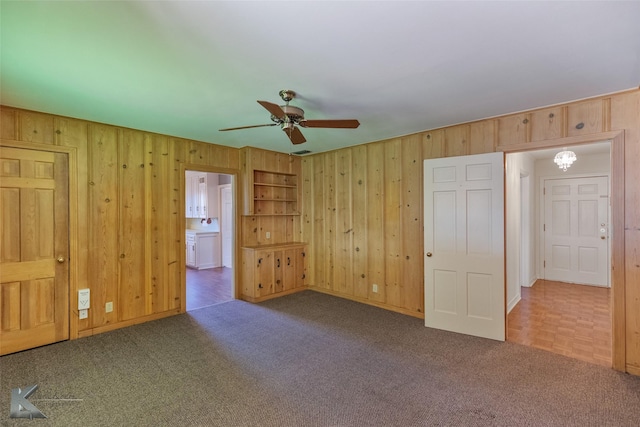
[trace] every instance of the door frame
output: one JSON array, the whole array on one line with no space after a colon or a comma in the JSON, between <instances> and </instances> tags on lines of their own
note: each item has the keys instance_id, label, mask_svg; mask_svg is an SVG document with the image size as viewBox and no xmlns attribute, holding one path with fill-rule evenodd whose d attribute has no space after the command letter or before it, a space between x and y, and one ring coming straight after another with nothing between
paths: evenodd
<instances>
[{"instance_id":1,"label":"door frame","mask_svg":"<svg viewBox=\"0 0 640 427\"><path fill-rule=\"evenodd\" d=\"M78 231L79 227L78 218L78 156L76 147L63 146L25 142L4 139L0 139L0 146L30 150L35 151L42 151L66 154L68 161L68 224L69 239L68 241L69 267L68 290L68 311L69 340L73 340L79 338L79 321L77 309L73 310L77 305L72 304L79 288L78 282L80 265L78 246Z\"/></svg>"},{"instance_id":2,"label":"door frame","mask_svg":"<svg viewBox=\"0 0 640 427\"><path fill-rule=\"evenodd\" d=\"M222 200L222 192L225 188L229 188L233 197L233 184L220 184L218 187L218 195L217 193L218 201L218 206L221 212ZM222 226L220 227L221 241L221 264L224 268L224 262L223 239L224 239L222 231ZM232 257L231 264L235 267L233 256L234 245L232 243L231 253L232 251ZM233 207L234 199L232 196L232 217L233 215ZM222 218L222 213L219 213L219 217ZM218 221L221 223L223 221ZM234 299L236 296L234 294ZM235 227L235 222L234 225Z\"/></svg>"},{"instance_id":3,"label":"door frame","mask_svg":"<svg viewBox=\"0 0 640 427\"><path fill-rule=\"evenodd\" d=\"M495 151L501 151L505 154L551 148L559 148L605 141L610 141L611 164L610 173L610 199L611 213L610 227L611 244L610 265L612 332L612 365L613 369L624 372L626 368L626 356L625 291L626 287L625 276L625 237L624 233L625 193L625 130L620 131L613 131L541 141L497 146Z\"/></svg>"},{"instance_id":4,"label":"door frame","mask_svg":"<svg viewBox=\"0 0 640 427\"><path fill-rule=\"evenodd\" d=\"M192 163L180 163L180 172L179 205L180 209L179 214L181 219L177 239L181 248L180 267L181 271L180 284L180 292L181 298L180 309L180 313L186 313L186 269L185 236L186 228L185 224L186 212L186 189L185 174L187 170L192 171L223 174L232 176L231 186L233 198L232 199L232 215L234 219L234 224L232 248L232 257L233 273L232 277L233 297L236 298L240 294L239 289L239 270L237 262L240 258L238 253L239 249L238 244L240 235L239 232L239 212L238 208L239 192L239 170L205 165Z\"/></svg>"}]
</instances>

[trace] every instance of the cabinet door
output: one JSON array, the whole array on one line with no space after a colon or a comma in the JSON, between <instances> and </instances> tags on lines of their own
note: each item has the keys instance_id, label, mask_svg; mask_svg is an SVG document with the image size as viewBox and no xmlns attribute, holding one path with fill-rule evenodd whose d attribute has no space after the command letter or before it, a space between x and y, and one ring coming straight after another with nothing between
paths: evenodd
<instances>
[{"instance_id":1,"label":"cabinet door","mask_svg":"<svg viewBox=\"0 0 640 427\"><path fill-rule=\"evenodd\" d=\"M278 293L284 291L284 266L283 257L284 253L281 249L273 252L274 272L274 292Z\"/></svg>"},{"instance_id":2,"label":"cabinet door","mask_svg":"<svg viewBox=\"0 0 640 427\"><path fill-rule=\"evenodd\" d=\"M299 248L293 249L288 249L284 251L283 264L283 270L284 290L294 289L297 285L297 269Z\"/></svg>"},{"instance_id":3,"label":"cabinet door","mask_svg":"<svg viewBox=\"0 0 640 427\"><path fill-rule=\"evenodd\" d=\"M302 287L305 285L306 273L306 265L305 248L301 247L294 250L296 259L295 264L295 288Z\"/></svg>"},{"instance_id":4,"label":"cabinet door","mask_svg":"<svg viewBox=\"0 0 640 427\"><path fill-rule=\"evenodd\" d=\"M255 285L255 296L258 297L268 295L274 293L274 257L272 251L256 251L256 262Z\"/></svg>"},{"instance_id":5,"label":"cabinet door","mask_svg":"<svg viewBox=\"0 0 640 427\"><path fill-rule=\"evenodd\" d=\"M208 191L207 184L206 175L201 175L198 179L198 196L197 194L199 210L198 212L200 218L208 218Z\"/></svg>"},{"instance_id":6,"label":"cabinet door","mask_svg":"<svg viewBox=\"0 0 640 427\"><path fill-rule=\"evenodd\" d=\"M185 176L185 216L188 218L195 218L194 192L193 183L194 185L193 174L188 171Z\"/></svg>"},{"instance_id":7,"label":"cabinet door","mask_svg":"<svg viewBox=\"0 0 640 427\"><path fill-rule=\"evenodd\" d=\"M207 234L205 235L197 235L196 240L196 267L199 269L203 269L215 267L214 252L214 235Z\"/></svg>"},{"instance_id":8,"label":"cabinet door","mask_svg":"<svg viewBox=\"0 0 640 427\"><path fill-rule=\"evenodd\" d=\"M189 266L195 267L196 265L196 247L195 240L191 239L187 239L186 250L186 264Z\"/></svg>"}]
</instances>

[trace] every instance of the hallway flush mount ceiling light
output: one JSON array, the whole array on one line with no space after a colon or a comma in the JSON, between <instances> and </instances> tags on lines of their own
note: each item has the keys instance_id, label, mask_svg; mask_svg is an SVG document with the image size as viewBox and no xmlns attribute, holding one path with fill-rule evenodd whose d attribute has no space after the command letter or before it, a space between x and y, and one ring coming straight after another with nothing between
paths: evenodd
<instances>
[{"instance_id":1,"label":"hallway flush mount ceiling light","mask_svg":"<svg viewBox=\"0 0 640 427\"><path fill-rule=\"evenodd\" d=\"M566 146L562 151L556 154L554 161L558 166L558 167L564 171L566 171L568 167L570 167L577 158L575 153L572 151L567 151Z\"/></svg>"}]
</instances>

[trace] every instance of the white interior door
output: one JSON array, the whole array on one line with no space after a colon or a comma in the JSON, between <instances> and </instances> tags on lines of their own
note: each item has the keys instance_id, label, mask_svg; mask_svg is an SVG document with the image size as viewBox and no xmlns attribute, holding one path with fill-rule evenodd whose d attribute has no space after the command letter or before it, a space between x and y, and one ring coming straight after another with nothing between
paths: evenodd
<instances>
[{"instance_id":1,"label":"white interior door","mask_svg":"<svg viewBox=\"0 0 640 427\"><path fill-rule=\"evenodd\" d=\"M608 286L609 257L608 252L608 177L597 177L555 179L545 180L544 205L545 210L544 221L545 252L544 259L544 279L600 286Z\"/></svg>"},{"instance_id":2,"label":"white interior door","mask_svg":"<svg viewBox=\"0 0 640 427\"><path fill-rule=\"evenodd\" d=\"M477 155L424 160L425 262L425 325L429 327L505 341L504 224L504 158L502 152Z\"/></svg>"},{"instance_id":3,"label":"white interior door","mask_svg":"<svg viewBox=\"0 0 640 427\"><path fill-rule=\"evenodd\" d=\"M221 206L220 213L221 232L222 242L222 263L224 267L232 267L233 218L232 211L232 193L230 185L222 185L220 189Z\"/></svg>"}]
</instances>

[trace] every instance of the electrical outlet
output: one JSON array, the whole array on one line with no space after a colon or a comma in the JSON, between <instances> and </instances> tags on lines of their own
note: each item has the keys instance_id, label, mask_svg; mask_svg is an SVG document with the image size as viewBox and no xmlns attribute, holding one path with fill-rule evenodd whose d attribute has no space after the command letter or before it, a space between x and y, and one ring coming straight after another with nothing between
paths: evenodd
<instances>
[{"instance_id":1,"label":"electrical outlet","mask_svg":"<svg viewBox=\"0 0 640 427\"><path fill-rule=\"evenodd\" d=\"M90 308L90 289L86 288L87 289L82 289L78 290L78 308L79 310L88 309Z\"/></svg>"},{"instance_id":2,"label":"electrical outlet","mask_svg":"<svg viewBox=\"0 0 640 427\"><path fill-rule=\"evenodd\" d=\"M268 230L266 233L266 239L270 239L271 235L271 234Z\"/></svg>"},{"instance_id":3,"label":"electrical outlet","mask_svg":"<svg viewBox=\"0 0 640 427\"><path fill-rule=\"evenodd\" d=\"M112 312L113 310L113 302L107 302L105 305L105 312L108 313Z\"/></svg>"},{"instance_id":4,"label":"electrical outlet","mask_svg":"<svg viewBox=\"0 0 640 427\"><path fill-rule=\"evenodd\" d=\"M378 286L377 284L373 284L372 287L372 291L375 293L379 292L378 291Z\"/></svg>"},{"instance_id":5,"label":"electrical outlet","mask_svg":"<svg viewBox=\"0 0 640 427\"><path fill-rule=\"evenodd\" d=\"M88 310L86 309L82 309L80 310L79 311L79 319L87 319L88 317Z\"/></svg>"}]
</instances>

